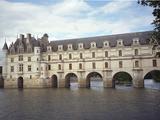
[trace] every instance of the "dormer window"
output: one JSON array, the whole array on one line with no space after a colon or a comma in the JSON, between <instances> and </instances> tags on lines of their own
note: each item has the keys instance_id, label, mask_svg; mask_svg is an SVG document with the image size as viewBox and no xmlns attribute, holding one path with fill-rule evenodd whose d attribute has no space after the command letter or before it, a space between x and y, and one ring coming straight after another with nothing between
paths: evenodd
<instances>
[{"instance_id":1,"label":"dormer window","mask_svg":"<svg viewBox=\"0 0 160 120\"><path fill-rule=\"evenodd\" d=\"M96 43L95 42L91 42L91 48L96 48Z\"/></svg>"},{"instance_id":2,"label":"dormer window","mask_svg":"<svg viewBox=\"0 0 160 120\"><path fill-rule=\"evenodd\" d=\"M61 51L63 50L63 46L62 45L58 45L58 50Z\"/></svg>"},{"instance_id":3,"label":"dormer window","mask_svg":"<svg viewBox=\"0 0 160 120\"><path fill-rule=\"evenodd\" d=\"M117 40L117 46L123 46L123 40L119 39L121 40Z\"/></svg>"},{"instance_id":4,"label":"dormer window","mask_svg":"<svg viewBox=\"0 0 160 120\"><path fill-rule=\"evenodd\" d=\"M138 45L139 43L139 38L134 38L133 41L133 45Z\"/></svg>"},{"instance_id":5,"label":"dormer window","mask_svg":"<svg viewBox=\"0 0 160 120\"><path fill-rule=\"evenodd\" d=\"M68 50L72 50L72 44L68 44Z\"/></svg>"},{"instance_id":6,"label":"dormer window","mask_svg":"<svg viewBox=\"0 0 160 120\"><path fill-rule=\"evenodd\" d=\"M83 49L83 43L79 43L78 46L79 49Z\"/></svg>"},{"instance_id":7,"label":"dormer window","mask_svg":"<svg viewBox=\"0 0 160 120\"><path fill-rule=\"evenodd\" d=\"M104 44L104 47L109 47L109 43L110 42L106 41L102 44Z\"/></svg>"},{"instance_id":8,"label":"dormer window","mask_svg":"<svg viewBox=\"0 0 160 120\"><path fill-rule=\"evenodd\" d=\"M47 51L49 52L53 51L52 50L51 46L47 46Z\"/></svg>"}]
</instances>

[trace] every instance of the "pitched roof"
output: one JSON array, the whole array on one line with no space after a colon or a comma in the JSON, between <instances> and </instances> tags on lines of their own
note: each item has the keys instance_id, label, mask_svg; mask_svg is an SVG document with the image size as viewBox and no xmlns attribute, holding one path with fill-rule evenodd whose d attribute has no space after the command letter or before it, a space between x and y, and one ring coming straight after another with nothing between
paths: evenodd
<instances>
[{"instance_id":1,"label":"pitched roof","mask_svg":"<svg viewBox=\"0 0 160 120\"><path fill-rule=\"evenodd\" d=\"M111 47L115 47L117 43L117 40L122 39L123 41L124 46L128 46L132 45L134 37L135 38L139 38L139 41L141 45L149 44L150 38L153 32L151 31L148 31L144 32L138 32L132 33L118 34L114 35L100 36L84 38L80 38L70 39L63 40L51 41L50 44L53 48L53 51L57 51L58 45L63 45L63 49L66 50L67 50L67 46L68 44L72 44L74 50L76 50L78 47L78 43L83 43L83 45L85 49L89 49L90 47L90 43L92 42L96 42L96 44L98 48L102 48L103 46L103 42L108 41L110 46Z\"/></svg>"},{"instance_id":2,"label":"pitched roof","mask_svg":"<svg viewBox=\"0 0 160 120\"><path fill-rule=\"evenodd\" d=\"M3 48L1 49L5 50L8 50L8 46L6 42L5 41Z\"/></svg>"}]
</instances>

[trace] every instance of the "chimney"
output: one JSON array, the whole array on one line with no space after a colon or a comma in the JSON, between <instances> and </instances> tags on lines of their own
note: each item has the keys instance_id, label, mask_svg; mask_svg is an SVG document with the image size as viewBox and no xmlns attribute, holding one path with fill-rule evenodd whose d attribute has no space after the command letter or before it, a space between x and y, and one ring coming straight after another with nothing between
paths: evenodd
<instances>
[{"instance_id":1,"label":"chimney","mask_svg":"<svg viewBox=\"0 0 160 120\"><path fill-rule=\"evenodd\" d=\"M29 39L31 39L31 34L29 33L27 33L27 39L31 40Z\"/></svg>"},{"instance_id":2,"label":"chimney","mask_svg":"<svg viewBox=\"0 0 160 120\"><path fill-rule=\"evenodd\" d=\"M22 34L20 34L20 40L23 40L24 39L24 35Z\"/></svg>"}]
</instances>

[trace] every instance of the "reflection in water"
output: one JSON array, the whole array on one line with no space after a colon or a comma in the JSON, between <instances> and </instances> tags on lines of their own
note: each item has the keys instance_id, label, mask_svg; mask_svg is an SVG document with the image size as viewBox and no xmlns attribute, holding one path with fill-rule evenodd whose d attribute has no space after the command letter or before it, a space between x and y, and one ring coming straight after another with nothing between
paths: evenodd
<instances>
[{"instance_id":1,"label":"reflection in water","mask_svg":"<svg viewBox=\"0 0 160 120\"><path fill-rule=\"evenodd\" d=\"M160 83L153 81L155 80L149 79L145 79L144 82L145 88L155 89L159 89L160 91Z\"/></svg>"},{"instance_id":2,"label":"reflection in water","mask_svg":"<svg viewBox=\"0 0 160 120\"><path fill-rule=\"evenodd\" d=\"M25 89L22 91L15 89L0 89L0 120L147 120L160 120L160 113L159 115L160 107L160 103L159 99L160 97L160 93L158 90L140 89L104 89L100 88L92 89L76 89L76 90L64 88L58 89Z\"/></svg>"},{"instance_id":3,"label":"reflection in water","mask_svg":"<svg viewBox=\"0 0 160 120\"><path fill-rule=\"evenodd\" d=\"M0 120L147 120L160 120L160 113L159 115L160 107L160 100L159 102L160 94L160 90L144 89L134 89L133 87L123 86L117 86L116 84L116 89L103 89L103 83L99 81L91 82L91 89L84 88L78 89L78 83L71 83L70 89L65 88L51 89L25 89L21 90L13 89L0 89Z\"/></svg>"}]
</instances>

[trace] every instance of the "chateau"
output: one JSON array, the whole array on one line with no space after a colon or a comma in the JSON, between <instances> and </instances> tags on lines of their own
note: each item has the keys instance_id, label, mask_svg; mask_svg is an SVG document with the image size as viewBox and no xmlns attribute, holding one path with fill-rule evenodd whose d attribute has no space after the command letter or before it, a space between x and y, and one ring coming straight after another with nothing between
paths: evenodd
<instances>
[{"instance_id":1,"label":"chateau","mask_svg":"<svg viewBox=\"0 0 160 120\"><path fill-rule=\"evenodd\" d=\"M90 82L92 77L102 78L103 82L103 87L115 87L115 83L114 76L120 72L124 72L132 77L133 87L144 87L144 78L146 74L153 70L160 70L160 47L157 41L153 39L151 39L152 31L147 31L145 32L141 32L131 33L112 35L83 38L72 39L52 41L49 42L49 37L46 33L40 38L36 39L29 34L25 36L21 34L19 38L13 43L9 46L5 43L2 50L4 56L4 60L3 64L1 68L2 74L1 83L4 88L32 88L55 87L70 87L70 81L74 78L78 80L79 87L90 87Z\"/></svg>"}]
</instances>

